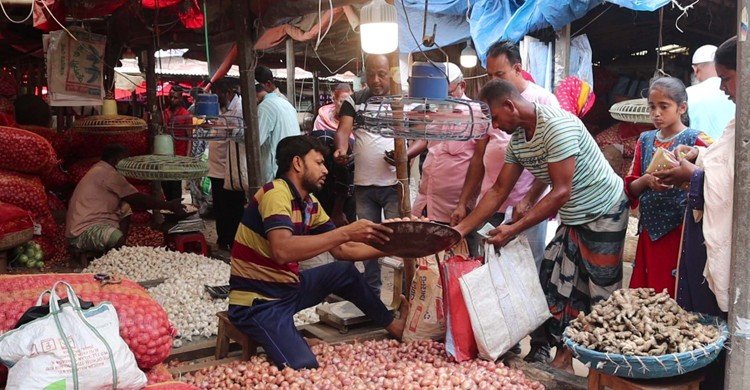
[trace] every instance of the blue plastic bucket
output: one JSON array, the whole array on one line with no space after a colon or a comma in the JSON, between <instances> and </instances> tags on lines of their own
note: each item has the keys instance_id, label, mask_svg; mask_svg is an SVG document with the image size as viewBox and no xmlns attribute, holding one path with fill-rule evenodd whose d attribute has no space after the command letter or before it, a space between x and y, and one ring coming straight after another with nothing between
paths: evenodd
<instances>
[{"instance_id":1,"label":"blue plastic bucket","mask_svg":"<svg viewBox=\"0 0 750 390\"><path fill-rule=\"evenodd\" d=\"M218 117L220 113L219 108L218 96L214 94L198 94L196 99L195 106L195 115L198 116L214 117Z\"/></svg>"},{"instance_id":2,"label":"blue plastic bucket","mask_svg":"<svg viewBox=\"0 0 750 390\"><path fill-rule=\"evenodd\" d=\"M448 97L448 81L446 77L446 69L444 64L440 63L433 64L428 62L414 62L411 69L411 74L409 78L409 97L416 98L444 99Z\"/></svg>"}]
</instances>

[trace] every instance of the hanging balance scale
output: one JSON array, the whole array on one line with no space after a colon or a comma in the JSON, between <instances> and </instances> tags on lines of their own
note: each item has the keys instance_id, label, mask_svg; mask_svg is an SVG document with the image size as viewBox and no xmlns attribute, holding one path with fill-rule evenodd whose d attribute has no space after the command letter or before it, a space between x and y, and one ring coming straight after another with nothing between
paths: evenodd
<instances>
[{"instance_id":1,"label":"hanging balance scale","mask_svg":"<svg viewBox=\"0 0 750 390\"><path fill-rule=\"evenodd\" d=\"M448 80L446 66L441 63L415 62L411 68L408 96L376 96L368 100L363 111L358 112L368 132L391 138L420 139L438 141L467 141L485 136L491 127L490 109L485 102L448 98ZM390 241L383 245L373 245L378 249L390 254L407 258L416 258L434 254L452 247L461 240L460 234L451 227L427 221L398 221L384 224L394 230ZM318 307L316 311L322 322L346 333L351 325L371 322L352 302L344 301ZM394 269L393 293L388 310L397 310L402 292L403 261L390 257L380 259L380 265ZM401 196L408 196L408 189L402 189Z\"/></svg>"}]
</instances>

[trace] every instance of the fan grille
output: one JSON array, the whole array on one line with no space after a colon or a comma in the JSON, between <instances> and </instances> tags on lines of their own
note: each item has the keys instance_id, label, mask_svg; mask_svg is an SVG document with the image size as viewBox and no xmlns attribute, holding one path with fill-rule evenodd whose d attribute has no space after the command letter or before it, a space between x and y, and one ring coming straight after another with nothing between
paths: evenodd
<instances>
[{"instance_id":1,"label":"fan grille","mask_svg":"<svg viewBox=\"0 0 750 390\"><path fill-rule=\"evenodd\" d=\"M644 99L636 99L615 103L610 109L610 113L613 118L625 122L649 124L652 123L648 106L647 99L643 98Z\"/></svg>"},{"instance_id":2,"label":"fan grille","mask_svg":"<svg viewBox=\"0 0 750 390\"><path fill-rule=\"evenodd\" d=\"M491 127L491 117L489 108L485 102L454 99L434 99L412 98L396 96L379 96L368 99L364 110L359 112L363 120L364 130L387 137L415 139L463 141L483 137Z\"/></svg>"}]
</instances>

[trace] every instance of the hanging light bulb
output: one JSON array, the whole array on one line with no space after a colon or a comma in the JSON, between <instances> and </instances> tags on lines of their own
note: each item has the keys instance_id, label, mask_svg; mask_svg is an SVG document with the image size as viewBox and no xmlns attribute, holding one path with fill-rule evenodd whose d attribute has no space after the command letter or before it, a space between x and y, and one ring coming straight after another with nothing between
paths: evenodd
<instances>
[{"instance_id":1,"label":"hanging light bulb","mask_svg":"<svg viewBox=\"0 0 750 390\"><path fill-rule=\"evenodd\" d=\"M360 11L360 38L363 51L370 54L386 54L396 51L398 47L398 29L396 9L395 6L388 4L383 0L373 0L372 2L362 7Z\"/></svg>"},{"instance_id":2,"label":"hanging light bulb","mask_svg":"<svg viewBox=\"0 0 750 390\"><path fill-rule=\"evenodd\" d=\"M462 67L467 68L472 68L476 66L478 61L477 54L472 46L472 42L469 38L466 48L462 50L460 57L460 63Z\"/></svg>"}]
</instances>

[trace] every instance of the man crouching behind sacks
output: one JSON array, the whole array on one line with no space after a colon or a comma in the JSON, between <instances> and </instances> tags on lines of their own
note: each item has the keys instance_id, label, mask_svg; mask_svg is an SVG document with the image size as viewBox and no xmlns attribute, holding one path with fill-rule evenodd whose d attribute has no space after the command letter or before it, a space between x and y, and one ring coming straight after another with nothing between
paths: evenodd
<instances>
[{"instance_id":1,"label":"man crouching behind sacks","mask_svg":"<svg viewBox=\"0 0 750 390\"><path fill-rule=\"evenodd\" d=\"M394 337L400 338L404 330L405 314L409 310L402 295L401 316L396 320L369 286L352 262L375 258L386 255L366 244L388 242L391 229L363 219L337 229L312 193L320 190L326 178L325 156L329 151L317 139L307 136L293 136L282 139L277 148L278 171L275 180L266 184L250 199L237 232L231 255L231 269L229 303L229 316L232 323L260 345L279 368L286 366L296 369L318 367L317 360L303 337L294 326L293 315L300 310L317 305L329 294L335 294L353 303L375 323L381 325ZM318 255L329 250L335 258L344 260L299 272L298 262Z\"/></svg>"}]
</instances>

